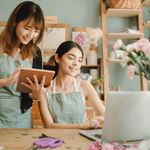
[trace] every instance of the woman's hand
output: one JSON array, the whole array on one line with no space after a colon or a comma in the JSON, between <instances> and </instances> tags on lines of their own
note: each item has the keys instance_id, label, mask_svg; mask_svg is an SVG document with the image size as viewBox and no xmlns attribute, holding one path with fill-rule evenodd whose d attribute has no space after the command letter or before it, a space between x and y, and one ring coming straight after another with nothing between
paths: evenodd
<instances>
[{"instance_id":1,"label":"woman's hand","mask_svg":"<svg viewBox=\"0 0 150 150\"><path fill-rule=\"evenodd\" d=\"M103 117L99 117L101 116L94 118L88 121L81 123L81 128L86 130L87 129L93 129L102 128L101 120L102 121L103 121Z\"/></svg>"},{"instance_id":2,"label":"woman's hand","mask_svg":"<svg viewBox=\"0 0 150 150\"><path fill-rule=\"evenodd\" d=\"M7 86L17 83L20 71L21 68L19 68L15 70L12 75L8 78L6 78L5 82L6 80L5 85L6 86Z\"/></svg>"},{"instance_id":3,"label":"woman's hand","mask_svg":"<svg viewBox=\"0 0 150 150\"><path fill-rule=\"evenodd\" d=\"M49 86L45 88L44 86L45 80L45 76L43 76L40 85L38 82L36 75L34 75L33 78L34 78L34 82L29 78L27 78L29 84L24 83L20 83L27 87L33 92L31 94L30 92L30 97L34 100L41 100L43 96L44 97L45 97L47 92L48 92L49 88L50 90L51 85L49 85Z\"/></svg>"}]
</instances>

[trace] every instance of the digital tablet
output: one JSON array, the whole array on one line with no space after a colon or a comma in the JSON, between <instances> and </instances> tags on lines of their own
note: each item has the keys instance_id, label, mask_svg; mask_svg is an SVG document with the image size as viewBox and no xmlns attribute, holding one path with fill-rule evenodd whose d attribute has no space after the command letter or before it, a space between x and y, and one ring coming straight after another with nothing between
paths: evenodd
<instances>
[{"instance_id":1,"label":"digital tablet","mask_svg":"<svg viewBox=\"0 0 150 150\"><path fill-rule=\"evenodd\" d=\"M21 84L23 82L28 84L28 80L26 79L27 77L31 79L33 82L34 80L33 75L36 75L39 83L41 82L43 76L45 76L45 85L43 86L47 87L45 86L49 86L50 82L52 79L55 73L54 71L48 70L36 69L22 68L20 71L20 72L17 85L16 91L24 93L28 93L32 91L31 90L25 86Z\"/></svg>"}]
</instances>

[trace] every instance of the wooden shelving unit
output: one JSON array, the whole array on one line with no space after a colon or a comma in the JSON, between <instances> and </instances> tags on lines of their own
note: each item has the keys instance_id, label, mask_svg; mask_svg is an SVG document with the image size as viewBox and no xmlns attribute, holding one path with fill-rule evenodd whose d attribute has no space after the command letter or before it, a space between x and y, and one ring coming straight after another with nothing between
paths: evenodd
<instances>
[{"instance_id":1,"label":"wooden shelving unit","mask_svg":"<svg viewBox=\"0 0 150 150\"><path fill-rule=\"evenodd\" d=\"M112 59L108 58L108 47L107 40L110 39L122 39L126 40L135 39L135 40L137 39L144 38L143 20L143 18L142 9L106 9L106 2L105 0L101 0L101 18L103 34L102 41L102 55L103 67L104 85L104 95L105 105L106 103L107 97L109 89L109 76L108 63L120 63L121 61L121 59ZM124 33L125 32L119 33L107 33L107 18L109 17L118 18L132 17L136 17L137 19L137 28L140 32L142 34L138 34ZM141 90L147 90L147 80L143 77L145 76L141 76ZM145 2L145 4L149 3L150 0L147 2Z\"/></svg>"}]
</instances>

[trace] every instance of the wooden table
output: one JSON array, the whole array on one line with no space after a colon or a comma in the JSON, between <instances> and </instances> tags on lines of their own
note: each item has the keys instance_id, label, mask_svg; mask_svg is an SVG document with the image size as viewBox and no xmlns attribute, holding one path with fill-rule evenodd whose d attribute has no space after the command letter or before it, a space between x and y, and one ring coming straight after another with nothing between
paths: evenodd
<instances>
[{"instance_id":1,"label":"wooden table","mask_svg":"<svg viewBox=\"0 0 150 150\"><path fill-rule=\"evenodd\" d=\"M79 134L79 130L75 129L0 129L0 145L4 147L5 149L6 150L30 150L31 146L32 148L33 141L39 137L42 133L46 134L46 135L62 139L64 142L61 146L54 149L61 150L88 150L88 145L90 145L93 141L90 140L80 135Z\"/></svg>"}]
</instances>

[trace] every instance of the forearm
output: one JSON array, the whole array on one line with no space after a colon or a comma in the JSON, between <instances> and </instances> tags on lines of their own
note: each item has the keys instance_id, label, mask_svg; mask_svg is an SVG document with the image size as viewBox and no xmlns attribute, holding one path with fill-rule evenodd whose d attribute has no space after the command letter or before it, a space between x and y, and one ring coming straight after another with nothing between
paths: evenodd
<instances>
[{"instance_id":1,"label":"forearm","mask_svg":"<svg viewBox=\"0 0 150 150\"><path fill-rule=\"evenodd\" d=\"M99 116L104 117L105 111L105 107L103 103L102 104L101 100L98 100L98 102L96 106L95 107L96 116Z\"/></svg>"},{"instance_id":2,"label":"forearm","mask_svg":"<svg viewBox=\"0 0 150 150\"><path fill-rule=\"evenodd\" d=\"M39 104L39 108L41 116L44 126L47 126L45 125L49 124L53 123L53 120L49 111L48 106L47 98L48 97L44 96L40 99Z\"/></svg>"},{"instance_id":3,"label":"forearm","mask_svg":"<svg viewBox=\"0 0 150 150\"><path fill-rule=\"evenodd\" d=\"M6 78L4 79L0 79L0 88L7 86L8 86L8 82L6 81L9 79Z\"/></svg>"},{"instance_id":4,"label":"forearm","mask_svg":"<svg viewBox=\"0 0 150 150\"><path fill-rule=\"evenodd\" d=\"M81 122L81 124L64 124L54 123L51 123L43 125L46 127L44 128L52 128L59 129L57 128L62 129L84 129L84 127Z\"/></svg>"}]
</instances>

